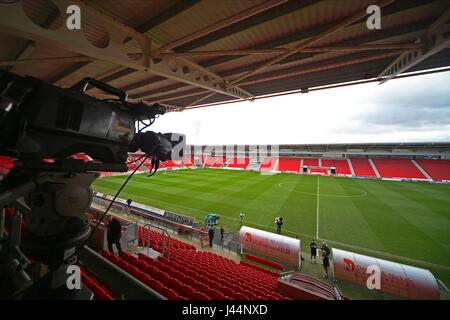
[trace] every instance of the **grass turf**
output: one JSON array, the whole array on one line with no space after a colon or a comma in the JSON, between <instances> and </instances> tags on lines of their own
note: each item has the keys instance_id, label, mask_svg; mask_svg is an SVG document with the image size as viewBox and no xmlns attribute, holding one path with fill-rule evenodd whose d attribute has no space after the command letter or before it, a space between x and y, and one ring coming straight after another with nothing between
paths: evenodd
<instances>
[{"instance_id":1,"label":"grass turf","mask_svg":"<svg viewBox=\"0 0 450 320\"><path fill-rule=\"evenodd\" d=\"M236 231L240 228L239 213L245 212L245 225L251 226L275 232L275 217L281 215L284 219L282 233L291 236L300 236L303 240L303 251L317 232L320 239L327 239L332 246L407 264L429 269L448 286L450 282L450 186L425 183L401 182L285 174L265 175L255 172L215 169L175 170L165 174L159 173L149 179L143 174L134 176L121 193L120 198L132 198L134 201L195 217L202 222L207 213L217 213L221 215L220 221L229 231ZM94 189L103 193L114 194L125 180L126 176L102 177L95 182Z\"/></svg>"}]
</instances>

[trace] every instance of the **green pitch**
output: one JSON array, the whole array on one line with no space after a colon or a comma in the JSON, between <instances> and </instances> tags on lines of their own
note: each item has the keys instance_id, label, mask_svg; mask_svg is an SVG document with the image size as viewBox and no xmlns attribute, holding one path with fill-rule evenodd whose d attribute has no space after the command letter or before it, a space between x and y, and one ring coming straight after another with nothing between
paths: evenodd
<instances>
[{"instance_id":1,"label":"green pitch","mask_svg":"<svg viewBox=\"0 0 450 320\"><path fill-rule=\"evenodd\" d=\"M237 171L218 169L175 170L166 174L159 173L148 179L145 174L135 175L120 195L121 199L131 197L134 201L191 216L202 222L208 212L221 214L220 222L229 230L236 231L240 228L239 212L245 213L245 225L251 226L275 232L274 218L281 215L284 219L282 233L291 236L300 236L303 240L304 250L312 237L327 239L332 246L428 269L448 285L450 284L450 186L425 183L393 182L373 180L286 174L265 175L255 172ZM125 180L125 176L104 177L95 182L94 189L103 193L114 194Z\"/></svg>"}]
</instances>

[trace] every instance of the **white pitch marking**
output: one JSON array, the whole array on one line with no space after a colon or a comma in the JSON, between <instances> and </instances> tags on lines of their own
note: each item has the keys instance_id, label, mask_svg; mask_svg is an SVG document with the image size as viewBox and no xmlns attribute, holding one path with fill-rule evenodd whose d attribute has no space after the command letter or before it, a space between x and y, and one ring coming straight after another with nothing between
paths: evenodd
<instances>
[{"instance_id":1,"label":"white pitch marking","mask_svg":"<svg viewBox=\"0 0 450 320\"><path fill-rule=\"evenodd\" d=\"M317 180L317 212L316 217L317 215L316 221L317 219L316 228L316 239L319 239L319 180L320 182L319 177L318 175Z\"/></svg>"},{"instance_id":2,"label":"white pitch marking","mask_svg":"<svg viewBox=\"0 0 450 320\"><path fill-rule=\"evenodd\" d=\"M322 197L341 198L356 198L365 197L367 196L367 192L363 190L357 190L363 192L359 194L349 195L342 195L326 194L322 193L321 195ZM317 193L301 191L288 188L285 187L286 184L290 184L292 182L286 182L284 183L279 183L278 186L280 188L287 191L299 193L311 196L317 196ZM355 189L357 188L353 188L351 189Z\"/></svg>"}]
</instances>

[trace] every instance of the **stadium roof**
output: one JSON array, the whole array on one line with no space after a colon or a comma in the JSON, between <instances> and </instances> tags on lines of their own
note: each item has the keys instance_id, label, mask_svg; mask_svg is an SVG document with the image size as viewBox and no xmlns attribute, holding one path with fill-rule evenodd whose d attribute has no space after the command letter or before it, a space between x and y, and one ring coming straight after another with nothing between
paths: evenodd
<instances>
[{"instance_id":1,"label":"stadium roof","mask_svg":"<svg viewBox=\"0 0 450 320\"><path fill-rule=\"evenodd\" d=\"M339 0L282 0L210 1L188 0L145 1L135 0L94 0L87 2L63 0L52 2L46 0L0 1L0 68L33 76L67 88L88 75L128 91L130 100L143 100L149 103L158 102L177 110L215 103L245 99L297 90L305 91L342 83L358 81L386 81L403 73L450 66L450 3L446 0ZM66 26L66 8L74 3L81 8L81 30L69 30ZM369 30L366 24L368 6L376 4L381 8L381 29ZM99 97L106 97L102 92L92 88L89 93Z\"/></svg>"},{"instance_id":2,"label":"stadium roof","mask_svg":"<svg viewBox=\"0 0 450 320\"><path fill-rule=\"evenodd\" d=\"M188 150L195 153L208 153L213 151L220 153L234 152L243 153L259 153L264 154L265 152L272 153L287 153L322 154L344 153L353 154L372 154L383 153L381 154L410 155L418 154L433 155L439 154L441 155L450 156L450 142L419 142L409 143L397 142L395 143L346 143L324 144L290 144L270 145L266 146L262 145L188 145Z\"/></svg>"}]
</instances>

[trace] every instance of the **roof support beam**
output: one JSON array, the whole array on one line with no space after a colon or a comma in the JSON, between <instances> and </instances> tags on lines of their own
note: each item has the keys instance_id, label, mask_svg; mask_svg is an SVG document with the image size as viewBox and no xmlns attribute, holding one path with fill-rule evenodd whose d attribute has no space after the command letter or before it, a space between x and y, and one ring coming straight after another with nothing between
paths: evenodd
<instances>
[{"instance_id":1,"label":"roof support beam","mask_svg":"<svg viewBox=\"0 0 450 320\"><path fill-rule=\"evenodd\" d=\"M337 24L325 31L317 35L313 36L307 40L296 46L292 48L286 49L284 53L264 63L253 70L246 73L231 81L226 84L227 87L232 87L240 82L245 79L257 73L258 73L276 63L281 61L290 56L308 47L334 33L359 20L367 15L367 13L365 10L348 18ZM396 0L381 0L376 4L381 8L382 8ZM216 93L212 93L188 105L191 106L197 104L202 101L214 95Z\"/></svg>"},{"instance_id":2,"label":"roof support beam","mask_svg":"<svg viewBox=\"0 0 450 320\"><path fill-rule=\"evenodd\" d=\"M265 77L262 73L260 78L249 80L242 82L242 86L253 85L259 83L277 80L301 75L314 72L318 72L335 68L339 68L356 64L365 63L378 60L384 59L398 55L402 50L397 51L393 51L369 56L365 56L358 58L352 58L342 61L319 65L313 67L292 71L288 71L292 68L289 68L281 70L277 70L277 74L271 76L269 71ZM282 72L284 70L287 72Z\"/></svg>"},{"instance_id":3,"label":"roof support beam","mask_svg":"<svg viewBox=\"0 0 450 320\"><path fill-rule=\"evenodd\" d=\"M268 10L288 1L289 0L270 0L255 6L237 14L223 20L210 26L174 41L161 47L156 49L150 53L150 56L154 57L159 57L162 52L169 50L175 47L194 40L221 29L231 25L255 15ZM135 56L139 58L139 55Z\"/></svg>"},{"instance_id":4,"label":"roof support beam","mask_svg":"<svg viewBox=\"0 0 450 320\"><path fill-rule=\"evenodd\" d=\"M172 96L168 97L168 96L157 98L159 99L153 99L152 98L151 103L160 102L165 102L182 99L183 98L191 97L201 95L205 95L209 93L207 92L202 90L199 90L195 91L191 91L187 93L180 95Z\"/></svg>"},{"instance_id":5,"label":"roof support beam","mask_svg":"<svg viewBox=\"0 0 450 320\"><path fill-rule=\"evenodd\" d=\"M334 84L326 86L321 86L309 88L309 92L316 91L325 90L335 88L345 87L363 84L378 82L379 80L375 78L370 79L362 80L338 84ZM450 68L446 68L444 69L432 70L410 73L403 74L396 77L393 80L424 75L446 72L450 72ZM272 94L268 94L255 97L255 101L256 100L275 97L285 95L289 95L302 93L302 88L297 90L293 90L288 92L284 92ZM187 110L207 107L216 105L221 104L229 104L241 102L241 100L232 100L224 102L216 102L189 107L183 108L183 110ZM170 100L176 100L175 98ZM197 93L198 95L202 93ZM349 148L349 146L346 147Z\"/></svg>"},{"instance_id":6,"label":"roof support beam","mask_svg":"<svg viewBox=\"0 0 450 320\"><path fill-rule=\"evenodd\" d=\"M286 52L287 48L275 48L271 49L253 49L231 50L200 51L184 52L162 53L158 55L161 57L172 57L170 58L179 57L197 57L220 56L229 56L252 55L266 55ZM407 50L412 49L420 49L425 45L418 43L396 43L394 44L375 44L351 46L334 46L312 47L304 48L301 52L336 52L357 51L380 50L384 50L403 49Z\"/></svg>"},{"instance_id":7,"label":"roof support beam","mask_svg":"<svg viewBox=\"0 0 450 320\"><path fill-rule=\"evenodd\" d=\"M432 20L428 20L424 21L421 21L412 25L405 26L401 28L395 28L384 30L382 31L390 37L396 37L406 35L411 33L413 34L423 32L428 28ZM360 46L364 47L374 45L372 44L366 44L373 42L378 41L383 39L378 35L377 36L369 35L364 35L364 36L346 40L343 42L338 42L332 46L335 48L342 47L353 47ZM316 54L320 54L321 52L316 53L304 53L300 57L298 53L284 60L280 63L280 66L290 66L294 63L298 63L305 59L313 57ZM243 73L254 68L259 64L253 64L242 67L227 70L219 74L224 78L231 77L235 77ZM142 98L149 97L154 94L154 90L151 90L129 95L132 98ZM126 87L131 90L147 84L145 80ZM411 46L410 50L414 49L418 44L411 43L410 45L405 44L405 50L407 46ZM148 84L153 84L158 80L151 79ZM159 89L164 92L167 87L163 87ZM189 89L189 87L185 85L184 89ZM393 45L393 49L402 49L400 48L396 48ZM309 49L310 48L306 48L305 51ZM269 46L270 44L265 45Z\"/></svg>"},{"instance_id":8,"label":"roof support beam","mask_svg":"<svg viewBox=\"0 0 450 320\"><path fill-rule=\"evenodd\" d=\"M323 63L319 65L311 64L310 66L303 68L298 68L294 70L290 70L290 68L281 71L277 73L268 72L267 75L261 73L260 78L246 81L242 83L243 86L252 85L292 77L299 76L310 73L323 71L331 69L340 68L363 63L386 59L398 55L401 51L391 51L393 52L382 53L369 56L363 56L356 58L352 55L344 58L346 59L339 58L329 63ZM158 102L178 100L178 99L205 94L203 97L189 104L189 106L195 105L211 96L208 92L199 90L195 91L191 90L184 95L173 95L158 97L155 99L149 99L148 102Z\"/></svg>"},{"instance_id":9,"label":"roof support beam","mask_svg":"<svg viewBox=\"0 0 450 320\"><path fill-rule=\"evenodd\" d=\"M214 95L215 94L207 94L207 95L200 98L189 104L188 107L194 106L207 99Z\"/></svg>"},{"instance_id":10,"label":"roof support beam","mask_svg":"<svg viewBox=\"0 0 450 320\"><path fill-rule=\"evenodd\" d=\"M219 31L198 39L202 41L207 38L213 41L212 37L219 35L220 38L240 31L234 28L238 26L245 29L258 23L262 23L280 16L280 14L285 14L314 4L319 0L310 0L308 1L294 1L281 5L270 11L263 13ZM334 26L339 21L334 21L321 26L312 28L268 42L262 43L251 49L270 49L284 46L297 41L307 39ZM389 37L424 29L429 26L429 21L425 21L420 21L420 23L408 26L398 27L387 30L383 30L383 33L372 34L357 38L356 41L345 41L345 45L357 45L382 39L379 35L388 33ZM395 2L383 10L383 17L392 16L406 9L416 8L420 6L429 4L428 0L412 0L405 2ZM222 64L232 60L240 58L240 56L222 56L202 63L202 66L209 67ZM200 43L196 40L176 48L181 51L188 51L204 44L203 42ZM283 63L295 58L298 54L295 54L284 60ZM366 24L363 18L350 25L353 25L361 23ZM123 76L117 74L110 80L117 80ZM421 26L425 22L427 23L423 26Z\"/></svg>"},{"instance_id":11,"label":"roof support beam","mask_svg":"<svg viewBox=\"0 0 450 320\"><path fill-rule=\"evenodd\" d=\"M63 57L41 58L32 59L10 60L6 60L0 61L0 67L3 66L10 66L26 64L30 64L51 63L65 63L84 62L88 62L96 60L90 57L82 56L76 56L74 57Z\"/></svg>"},{"instance_id":12,"label":"roof support beam","mask_svg":"<svg viewBox=\"0 0 450 320\"><path fill-rule=\"evenodd\" d=\"M36 46L35 42L31 41L27 41L25 45L16 56L14 60L19 60L27 58L31 55L34 50L35 50ZM47 19L43 22L43 27L50 28L54 26L56 24L59 13L57 10L54 10Z\"/></svg>"},{"instance_id":13,"label":"roof support beam","mask_svg":"<svg viewBox=\"0 0 450 320\"><path fill-rule=\"evenodd\" d=\"M425 45L424 48L413 51L404 52L400 56L378 75L381 84L386 82L416 65L422 61L443 50L450 47L450 36L448 32L450 31L450 24L446 24L450 19L450 8L448 8L428 29L416 42ZM447 33L443 30L446 29Z\"/></svg>"},{"instance_id":14,"label":"roof support beam","mask_svg":"<svg viewBox=\"0 0 450 320\"><path fill-rule=\"evenodd\" d=\"M247 78L288 57L304 49L334 33L340 30L366 16L367 14L366 9L348 18L337 24L333 27L317 35L312 37L298 45L292 48L287 49L284 53L276 57L261 65L255 69L241 76L227 84L227 86L231 86L236 84ZM381 9L395 0L382 0L376 3Z\"/></svg>"},{"instance_id":15,"label":"roof support beam","mask_svg":"<svg viewBox=\"0 0 450 320\"><path fill-rule=\"evenodd\" d=\"M140 25L136 29L137 32L145 33L150 30L156 26L165 22L176 15L188 9L199 2L201 0L180 0L179 2L167 9L160 13L155 17ZM89 63L78 63L65 70L51 80L52 82L56 82L61 80L69 76L73 73L77 71ZM104 77L110 76L115 73L123 70L124 68L119 66L108 71L101 75L96 76L100 81ZM88 90L92 89L92 87L89 87Z\"/></svg>"},{"instance_id":16,"label":"roof support beam","mask_svg":"<svg viewBox=\"0 0 450 320\"><path fill-rule=\"evenodd\" d=\"M265 2L264 2L232 16L224 19L219 22L197 31L184 37L178 39L174 41L164 45L157 49L151 52L151 56L155 57L162 53L189 42L211 33L243 20L260 13L273 8L283 3L287 2L287 0L270 0Z\"/></svg>"},{"instance_id":17,"label":"roof support beam","mask_svg":"<svg viewBox=\"0 0 450 320\"><path fill-rule=\"evenodd\" d=\"M65 12L65 8L75 2L82 10L84 16L97 21L104 26L110 36L110 45L105 48L98 48L89 43L80 30L70 31L63 26L57 30L45 30L35 25L26 15L20 3L0 4L0 26L2 31L17 36L25 38L48 45L60 47L66 50L97 59L108 61L124 67L153 74L200 87L208 90L243 99L251 99L252 95L238 88L225 88L223 79L217 75L183 58L163 59L151 59L147 54L152 39L126 26L103 14L86 3L67 0L62 0L55 2L61 12ZM128 55L124 41L131 38L135 39L140 46L143 54L140 59L134 59Z\"/></svg>"},{"instance_id":18,"label":"roof support beam","mask_svg":"<svg viewBox=\"0 0 450 320\"><path fill-rule=\"evenodd\" d=\"M196 48L201 47L215 41L240 32L280 17L313 5L322 1L323 0L305 0L299 1L295 0L291 0L277 7L272 10L263 12L248 19L239 22L195 40L180 46L175 49L181 52L189 51Z\"/></svg>"}]
</instances>

